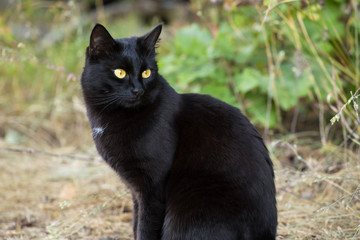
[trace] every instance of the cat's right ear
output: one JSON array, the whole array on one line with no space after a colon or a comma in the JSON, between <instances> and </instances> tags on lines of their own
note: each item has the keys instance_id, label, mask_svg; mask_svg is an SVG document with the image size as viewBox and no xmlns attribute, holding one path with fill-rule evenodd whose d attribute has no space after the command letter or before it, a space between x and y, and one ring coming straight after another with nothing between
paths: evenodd
<instances>
[{"instance_id":1,"label":"cat's right ear","mask_svg":"<svg viewBox=\"0 0 360 240\"><path fill-rule=\"evenodd\" d=\"M110 34L103 25L97 23L94 27L91 33L90 38L90 44L88 48L88 56L91 58L95 58L108 55L112 53L116 46L116 42L115 41Z\"/></svg>"}]
</instances>

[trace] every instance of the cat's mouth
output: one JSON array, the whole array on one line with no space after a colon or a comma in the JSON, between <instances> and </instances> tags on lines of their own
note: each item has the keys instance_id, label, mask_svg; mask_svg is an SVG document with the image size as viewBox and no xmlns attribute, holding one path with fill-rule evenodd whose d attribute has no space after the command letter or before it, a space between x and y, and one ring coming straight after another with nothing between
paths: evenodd
<instances>
[{"instance_id":1,"label":"cat's mouth","mask_svg":"<svg viewBox=\"0 0 360 240\"><path fill-rule=\"evenodd\" d=\"M142 101L141 100L141 99L137 97L133 97L135 98L128 99L128 102L134 103Z\"/></svg>"},{"instance_id":2,"label":"cat's mouth","mask_svg":"<svg viewBox=\"0 0 360 240\"><path fill-rule=\"evenodd\" d=\"M127 103L133 106L135 106L141 104L142 101L142 97L138 96L135 96L127 99Z\"/></svg>"}]
</instances>

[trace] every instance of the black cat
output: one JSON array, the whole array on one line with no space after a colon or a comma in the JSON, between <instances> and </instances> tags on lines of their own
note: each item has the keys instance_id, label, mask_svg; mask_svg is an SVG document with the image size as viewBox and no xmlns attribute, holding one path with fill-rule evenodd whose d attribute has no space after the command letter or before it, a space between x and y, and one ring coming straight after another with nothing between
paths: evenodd
<instances>
[{"instance_id":1,"label":"black cat","mask_svg":"<svg viewBox=\"0 0 360 240\"><path fill-rule=\"evenodd\" d=\"M163 25L157 26L145 36L114 39L102 25L97 24L91 33L90 44L86 51L86 62L81 81L83 93L95 143L99 153L112 168L119 174L132 193L134 208L133 227L135 240L232 240L275 239L277 220L274 178L272 163L262 139L254 127L239 110L223 102L206 95L176 93L158 72L155 49Z\"/></svg>"}]
</instances>

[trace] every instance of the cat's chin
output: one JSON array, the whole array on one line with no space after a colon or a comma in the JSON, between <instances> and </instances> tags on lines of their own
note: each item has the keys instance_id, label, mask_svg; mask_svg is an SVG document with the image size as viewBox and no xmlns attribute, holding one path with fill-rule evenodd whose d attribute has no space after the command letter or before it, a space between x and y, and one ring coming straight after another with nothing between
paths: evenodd
<instances>
[{"instance_id":1,"label":"cat's chin","mask_svg":"<svg viewBox=\"0 0 360 240\"><path fill-rule=\"evenodd\" d=\"M125 101L121 102L121 107L127 109L137 109L142 107L146 105L147 105L145 100L144 102L144 99L138 98L131 98L133 99L128 99Z\"/></svg>"},{"instance_id":2,"label":"cat's chin","mask_svg":"<svg viewBox=\"0 0 360 240\"><path fill-rule=\"evenodd\" d=\"M131 108L143 105L142 100L140 99L134 98L136 99L131 99L127 100L125 104L124 103L125 107L127 107Z\"/></svg>"}]
</instances>

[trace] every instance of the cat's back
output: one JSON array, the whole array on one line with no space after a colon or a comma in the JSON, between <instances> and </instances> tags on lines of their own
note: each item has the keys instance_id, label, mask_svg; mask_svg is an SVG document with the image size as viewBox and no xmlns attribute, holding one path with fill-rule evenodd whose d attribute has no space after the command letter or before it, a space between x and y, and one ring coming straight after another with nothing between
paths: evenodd
<instances>
[{"instance_id":1,"label":"cat's back","mask_svg":"<svg viewBox=\"0 0 360 240\"><path fill-rule=\"evenodd\" d=\"M256 145L257 150L260 150L265 153L267 151L261 137L255 128L243 114L236 108L230 105L208 95L196 94L181 94L182 101L181 116L178 122L181 129L180 135L185 138L184 134L192 134L192 139L204 142L205 139L210 145L210 142L219 143L222 145L230 146L233 144L241 148L242 143L248 147L241 150L246 151L251 146Z\"/></svg>"},{"instance_id":2,"label":"cat's back","mask_svg":"<svg viewBox=\"0 0 360 240\"><path fill-rule=\"evenodd\" d=\"M237 109L221 101L206 95L192 94L183 94L181 111L177 120L178 132L178 145L167 187L168 195L167 214L165 218L165 224L164 239L192 239L193 231L199 231L210 226L212 228L205 231L215 232L212 239L273 239L276 229L275 188L273 182L273 172L271 162L264 144L257 131L244 115ZM258 228L259 233L253 232L252 224L263 226L269 226L264 229ZM181 236L176 236L176 229L183 229L178 232ZM192 223L192 225L184 226L184 222ZM207 234L203 239L210 239Z\"/></svg>"},{"instance_id":3,"label":"cat's back","mask_svg":"<svg viewBox=\"0 0 360 240\"><path fill-rule=\"evenodd\" d=\"M189 167L199 164L200 169L206 171L215 167L217 171L229 171L236 170L236 175L243 174L245 178L252 177L249 173L254 170L254 176L258 175L263 169L263 173L264 177L273 177L273 173L272 164L265 146L261 137L256 129L242 113L236 108L208 95L194 94L181 94L182 105L177 123L178 129L178 157L183 169L187 166L186 162L191 161ZM174 163L176 165L176 157Z\"/></svg>"}]
</instances>

